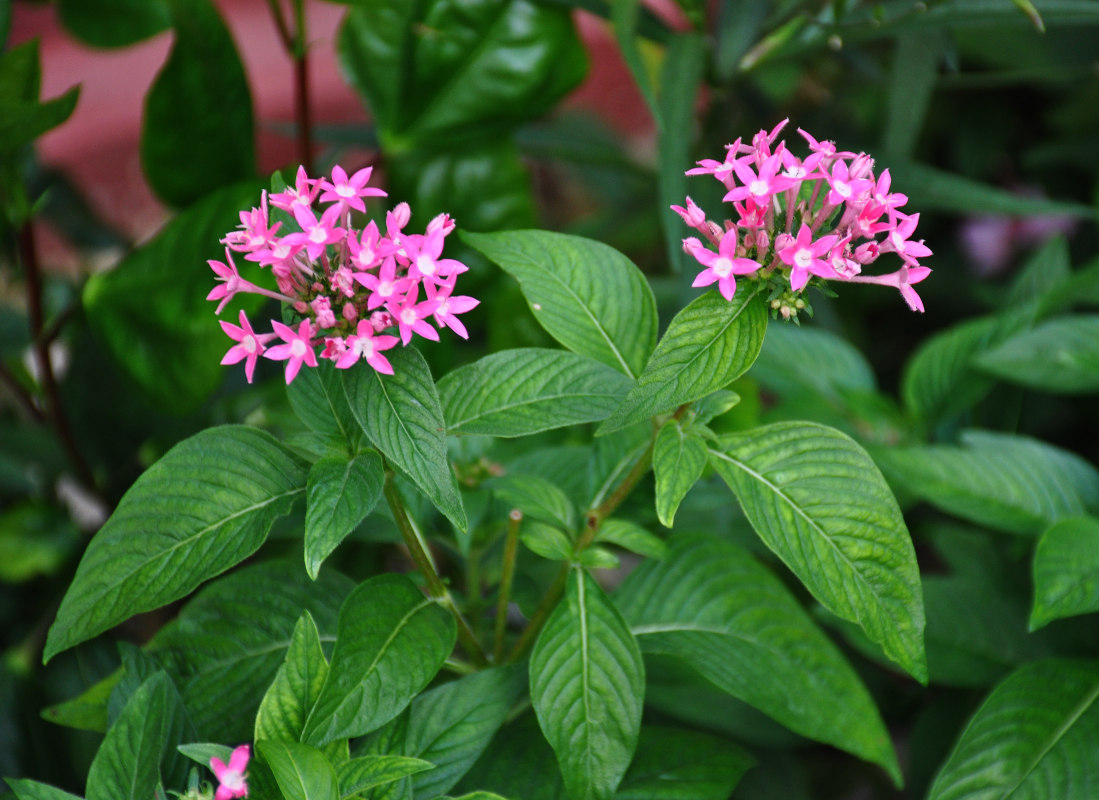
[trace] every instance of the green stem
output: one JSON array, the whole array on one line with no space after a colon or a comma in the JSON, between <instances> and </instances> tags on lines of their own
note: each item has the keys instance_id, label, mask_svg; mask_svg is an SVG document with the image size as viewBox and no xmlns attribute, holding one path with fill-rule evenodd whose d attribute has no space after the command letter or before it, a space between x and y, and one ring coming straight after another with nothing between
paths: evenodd
<instances>
[{"instance_id":1,"label":"green stem","mask_svg":"<svg viewBox=\"0 0 1099 800\"><path fill-rule=\"evenodd\" d=\"M509 514L509 522L506 537L503 558L501 579L495 619L493 661L498 663L503 655L504 639L508 606L514 573L517 554L519 526L522 520L522 512L514 508Z\"/></svg>"},{"instance_id":2,"label":"green stem","mask_svg":"<svg viewBox=\"0 0 1099 800\"><path fill-rule=\"evenodd\" d=\"M392 514L415 565L427 583L429 595L440 603L451 613L457 624L458 639L469 658L479 667L488 666L488 659L468 624L450 595L427 551L426 543L407 515L403 501L393 480L393 474L390 470L386 476L383 491Z\"/></svg>"}]
</instances>

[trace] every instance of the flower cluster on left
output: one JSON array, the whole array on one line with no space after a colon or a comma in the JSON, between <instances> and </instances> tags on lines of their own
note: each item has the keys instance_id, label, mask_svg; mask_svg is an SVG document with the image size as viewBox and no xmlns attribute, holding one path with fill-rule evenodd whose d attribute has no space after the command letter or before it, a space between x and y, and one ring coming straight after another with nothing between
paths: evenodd
<instances>
[{"instance_id":1,"label":"flower cluster on left","mask_svg":"<svg viewBox=\"0 0 1099 800\"><path fill-rule=\"evenodd\" d=\"M259 356L285 362L285 382L290 383L304 365L316 367L318 357L333 360L338 368L348 368L362 360L380 373L392 374L392 367L383 352L399 344L407 345L413 334L437 341L440 329L449 328L465 339L468 333L457 315L473 309L480 301L454 292L457 276L468 269L460 261L442 257L445 237L455 229L455 222L444 213L429 221L423 234L405 232L412 212L403 202L386 213L384 234L373 220L358 229L353 224L353 213L365 214L364 198L386 196L382 190L368 186L372 170L368 167L349 175L337 165L329 178L312 179L299 167L294 185L274 194L263 193L259 207L240 213L241 225L221 240L226 248L226 262L208 261L220 282L206 299L218 301L217 314L239 292L260 294L290 305L297 324L271 320L271 333L256 333L243 310L237 325L221 320L222 328L235 343L221 360L224 365L244 361L246 376L251 383ZM264 288L241 277L233 258L233 252L272 271L278 291ZM286 219L272 223L272 208L285 212Z\"/></svg>"}]
</instances>

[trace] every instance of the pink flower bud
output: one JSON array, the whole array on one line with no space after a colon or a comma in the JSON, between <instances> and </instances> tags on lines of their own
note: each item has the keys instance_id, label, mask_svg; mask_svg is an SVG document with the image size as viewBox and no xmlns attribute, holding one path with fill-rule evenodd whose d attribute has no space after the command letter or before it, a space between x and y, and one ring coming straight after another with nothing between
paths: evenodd
<instances>
[{"instance_id":1,"label":"pink flower bud","mask_svg":"<svg viewBox=\"0 0 1099 800\"><path fill-rule=\"evenodd\" d=\"M856 247L853 256L856 262L863 265L869 264L876 260L880 254L880 244L876 241L868 241Z\"/></svg>"},{"instance_id":2,"label":"pink flower bud","mask_svg":"<svg viewBox=\"0 0 1099 800\"><path fill-rule=\"evenodd\" d=\"M343 305L341 313L342 316L345 320L353 322L358 318L358 310L353 303L348 302Z\"/></svg>"},{"instance_id":3,"label":"pink flower bud","mask_svg":"<svg viewBox=\"0 0 1099 800\"><path fill-rule=\"evenodd\" d=\"M408 223L410 219L411 213L408 203L402 202L395 207L391 213L393 221L398 229L404 228Z\"/></svg>"},{"instance_id":4,"label":"pink flower bud","mask_svg":"<svg viewBox=\"0 0 1099 800\"><path fill-rule=\"evenodd\" d=\"M310 309L313 313L316 323L319 328L328 328L333 327L336 323L335 315L331 308L331 304L328 297L322 295L315 298L309 305Z\"/></svg>"},{"instance_id":5,"label":"pink flower bud","mask_svg":"<svg viewBox=\"0 0 1099 800\"><path fill-rule=\"evenodd\" d=\"M791 234L786 232L782 232L775 237L774 248L776 252L784 250L791 246L795 241L795 237Z\"/></svg>"},{"instance_id":6,"label":"pink flower bud","mask_svg":"<svg viewBox=\"0 0 1099 800\"><path fill-rule=\"evenodd\" d=\"M859 153L852 161L849 167L849 175L851 180L866 178L874 180L873 173L874 159L865 153Z\"/></svg>"},{"instance_id":7,"label":"pink flower bud","mask_svg":"<svg viewBox=\"0 0 1099 800\"><path fill-rule=\"evenodd\" d=\"M346 346L343 337L331 337L325 339L325 346L320 355L322 358L334 360L338 359L346 350Z\"/></svg>"},{"instance_id":8,"label":"pink flower bud","mask_svg":"<svg viewBox=\"0 0 1099 800\"><path fill-rule=\"evenodd\" d=\"M299 300L294 303L292 307L297 313L302 314L307 313L309 309L309 305L303 300Z\"/></svg>"},{"instance_id":9,"label":"pink flower bud","mask_svg":"<svg viewBox=\"0 0 1099 800\"><path fill-rule=\"evenodd\" d=\"M379 310L372 313L370 317L370 323L376 333L379 333L395 325L396 323L393 315L386 311Z\"/></svg>"},{"instance_id":10,"label":"pink flower bud","mask_svg":"<svg viewBox=\"0 0 1099 800\"><path fill-rule=\"evenodd\" d=\"M442 230L444 236L449 234L455 228L456 224L452 218L447 213L443 213L438 215L428 223L425 233L429 235L436 230Z\"/></svg>"}]
</instances>

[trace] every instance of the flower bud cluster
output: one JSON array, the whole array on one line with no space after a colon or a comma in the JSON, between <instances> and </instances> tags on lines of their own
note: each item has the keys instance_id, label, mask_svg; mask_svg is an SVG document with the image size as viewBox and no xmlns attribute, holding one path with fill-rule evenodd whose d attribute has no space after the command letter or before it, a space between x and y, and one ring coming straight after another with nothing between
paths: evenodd
<instances>
[{"instance_id":1,"label":"flower bud cluster","mask_svg":"<svg viewBox=\"0 0 1099 800\"><path fill-rule=\"evenodd\" d=\"M811 152L803 159L796 156L777 137L787 123L785 119L771 131L761 130L748 144L738 139L727 147L725 160L703 160L686 175L711 175L725 186L724 201L732 204L735 218L716 224L688 196L685 207L671 206L701 236L684 239L683 248L704 267L692 284L697 287L716 284L723 297L731 301L736 289L736 275L767 282L771 311L788 319L809 306L802 296L807 286L825 281L887 285L897 288L911 309L923 312L923 302L912 287L932 272L917 260L932 254L921 240L912 239L920 214L907 215L898 210L908 202L905 195L892 192L889 170L875 177L873 159L864 153L839 152L831 141L820 142L799 128ZM862 270L890 252L901 258L900 268L888 274L864 274Z\"/></svg>"},{"instance_id":2,"label":"flower bud cluster","mask_svg":"<svg viewBox=\"0 0 1099 800\"><path fill-rule=\"evenodd\" d=\"M318 357L332 360L337 368L348 368L362 360L380 373L393 374L392 366L383 353L399 343L406 346L414 334L436 341L444 327L467 339L467 331L457 316L477 306L478 299L453 294L457 277L468 269L460 261L442 257L445 237L455 229L455 222L445 213L428 222L424 234L406 233L412 211L402 202L386 214L384 235L373 220L360 229L353 226L352 212L365 213L364 198L385 195L385 191L367 186L371 173L369 166L349 176L337 165L329 178L312 179L299 167L294 186L270 195L264 193L259 207L240 213L240 226L221 240L226 247L226 262L208 261L220 282L206 299L219 301L217 313L239 292L260 294L288 304L299 321L294 327L272 319L272 333L256 333L242 310L238 325L221 321L222 329L236 342L221 361L222 365L245 361L246 378L251 382L258 356L286 362L285 379L289 385L303 365L316 367ZM263 288L241 277L233 259L233 252L270 270L278 291ZM281 231L284 222L271 222L272 206L293 219L293 231Z\"/></svg>"}]
</instances>

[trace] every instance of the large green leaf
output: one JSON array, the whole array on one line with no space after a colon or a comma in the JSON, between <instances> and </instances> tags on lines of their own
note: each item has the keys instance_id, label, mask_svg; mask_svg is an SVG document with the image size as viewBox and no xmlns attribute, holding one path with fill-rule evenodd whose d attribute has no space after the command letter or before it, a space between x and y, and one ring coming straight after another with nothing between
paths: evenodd
<instances>
[{"instance_id":1,"label":"large green leaf","mask_svg":"<svg viewBox=\"0 0 1099 800\"><path fill-rule=\"evenodd\" d=\"M58 7L61 19L67 31L84 42L95 47L125 47L161 32L171 25L168 3L163 0L60 0Z\"/></svg>"},{"instance_id":2,"label":"large green leaf","mask_svg":"<svg viewBox=\"0 0 1099 800\"><path fill-rule=\"evenodd\" d=\"M382 575L364 582L348 597L340 611L338 635L329 671L320 694L305 724L303 741L318 745L340 738L359 736L373 731L397 715L433 678L453 649L457 637L454 619L434 601L424 596L406 576Z\"/></svg>"},{"instance_id":3,"label":"large green leaf","mask_svg":"<svg viewBox=\"0 0 1099 800\"><path fill-rule=\"evenodd\" d=\"M401 469L455 526L464 531L467 523L455 476L448 458L446 446L446 426L436 387L426 361L414 347L391 350L388 357L394 371L394 375L383 375L365 365L345 371L344 389L353 414L371 442L391 464Z\"/></svg>"},{"instance_id":4,"label":"large green leaf","mask_svg":"<svg viewBox=\"0 0 1099 800\"><path fill-rule=\"evenodd\" d=\"M620 372L594 360L568 351L528 348L497 352L451 372L439 381L439 392L449 432L515 437L569 425L603 420L610 414L629 390L631 383Z\"/></svg>"},{"instance_id":5,"label":"large green leaf","mask_svg":"<svg viewBox=\"0 0 1099 800\"><path fill-rule=\"evenodd\" d=\"M635 757L615 796L615 800L727 800L738 781L754 762L748 753L725 740L695 731L648 726L642 728Z\"/></svg>"},{"instance_id":6,"label":"large green leaf","mask_svg":"<svg viewBox=\"0 0 1099 800\"><path fill-rule=\"evenodd\" d=\"M1075 315L1057 318L1007 339L992 349L978 356L974 363L981 370L998 378L1040 391L1056 393L1099 393L1099 315Z\"/></svg>"},{"instance_id":7,"label":"large green leaf","mask_svg":"<svg viewBox=\"0 0 1099 800\"><path fill-rule=\"evenodd\" d=\"M353 586L349 579L329 569L316 581L309 580L299 562L265 561L237 571L206 586L183 609L178 617L160 630L148 647L172 672L200 738L241 742L253 737L258 707L276 676L291 643L294 627L304 611L314 619L322 642L330 644L335 638L339 607Z\"/></svg>"},{"instance_id":8,"label":"large green leaf","mask_svg":"<svg viewBox=\"0 0 1099 800\"><path fill-rule=\"evenodd\" d=\"M429 800L452 789L484 751L504 721L525 684L521 667L512 666L482 671L425 692L413 701L406 734L404 754L435 764L435 769L413 775L412 784L415 800Z\"/></svg>"},{"instance_id":9,"label":"large green leaf","mask_svg":"<svg viewBox=\"0 0 1099 800\"><path fill-rule=\"evenodd\" d=\"M545 231L530 230L488 234L462 234L462 239L517 279L535 317L548 333L570 350L609 365L633 378L639 375L656 342L658 322L654 298L645 277L629 259L609 246L588 239Z\"/></svg>"},{"instance_id":10,"label":"large green leaf","mask_svg":"<svg viewBox=\"0 0 1099 800\"><path fill-rule=\"evenodd\" d=\"M331 361L322 358L316 368L302 370L286 390L289 402L299 420L312 431L333 436L347 443L350 452L356 450L362 434L349 405L343 389L343 371L337 369Z\"/></svg>"},{"instance_id":11,"label":"large green leaf","mask_svg":"<svg viewBox=\"0 0 1099 800\"><path fill-rule=\"evenodd\" d=\"M531 699L541 727L556 754L571 800L598 800L612 797L633 757L640 728L644 688L644 667L638 646L618 611L591 577L583 569L573 569L563 598L542 630L530 658Z\"/></svg>"},{"instance_id":12,"label":"large green leaf","mask_svg":"<svg viewBox=\"0 0 1099 800\"><path fill-rule=\"evenodd\" d=\"M286 656L262 701L256 716L254 741L266 740L300 741L306 717L317 699L328 672L328 664L322 649L319 632L310 614L306 611L295 625Z\"/></svg>"},{"instance_id":13,"label":"large green leaf","mask_svg":"<svg viewBox=\"0 0 1099 800\"><path fill-rule=\"evenodd\" d=\"M406 198L421 221L445 212L458 221L463 231L488 231L530 227L537 221L530 173L519 157L518 149L509 136L501 136L464 144L461 149L440 149L438 141L433 139L416 148L390 157L387 162L387 182L391 196Z\"/></svg>"},{"instance_id":14,"label":"large green leaf","mask_svg":"<svg viewBox=\"0 0 1099 800\"><path fill-rule=\"evenodd\" d=\"M305 491L305 467L301 460L267 433L243 426L225 426L208 429L176 445L134 483L106 524L97 533L85 553L48 634L44 659L102 632L137 613L153 609L189 594L202 582L232 567L259 548L274 521Z\"/></svg>"},{"instance_id":15,"label":"large green leaf","mask_svg":"<svg viewBox=\"0 0 1099 800\"><path fill-rule=\"evenodd\" d=\"M818 327L783 325L769 326L761 351L751 368L750 376L770 390L783 397L807 394L838 400L845 391L872 391L876 389L876 382L872 369L858 349L832 332Z\"/></svg>"},{"instance_id":16,"label":"large green leaf","mask_svg":"<svg viewBox=\"0 0 1099 800\"><path fill-rule=\"evenodd\" d=\"M671 418L661 428L654 443L653 458L657 515L663 525L670 528L673 524L675 513L680 503L702 474L707 462L707 449L705 441L698 435L684 428L683 421Z\"/></svg>"},{"instance_id":17,"label":"large green leaf","mask_svg":"<svg viewBox=\"0 0 1099 800\"><path fill-rule=\"evenodd\" d=\"M1037 800L1092 800L1099 789L1099 703L1099 662L1048 660L1023 666L997 686L971 719L930 790L929 800L1006 800L1014 798Z\"/></svg>"},{"instance_id":18,"label":"large green leaf","mask_svg":"<svg viewBox=\"0 0 1099 800\"><path fill-rule=\"evenodd\" d=\"M885 653L921 682L927 679L923 642L924 613L914 549L897 503L873 461L856 442L835 429L811 423L778 423L722 438L710 454L711 464L735 493L747 517L765 544L781 558L821 603L838 616L857 623Z\"/></svg>"},{"instance_id":19,"label":"large green leaf","mask_svg":"<svg viewBox=\"0 0 1099 800\"><path fill-rule=\"evenodd\" d=\"M270 768L285 800L339 800L341 796L335 771L322 752L305 744L289 741L258 741L257 746L260 753Z\"/></svg>"},{"instance_id":20,"label":"large green leaf","mask_svg":"<svg viewBox=\"0 0 1099 800\"><path fill-rule=\"evenodd\" d=\"M87 785L87 800L145 800L153 795L160 780L160 764L170 740L177 740L182 731L183 711L175 689L166 673L158 672L143 683L127 703L118 719L107 733L89 769Z\"/></svg>"},{"instance_id":21,"label":"large green leaf","mask_svg":"<svg viewBox=\"0 0 1099 800\"><path fill-rule=\"evenodd\" d=\"M889 738L871 697L852 668L802 609L786 587L743 549L713 537L696 534L678 534L672 538L670 553L664 562L644 562L620 587L614 596L645 652L666 654L684 660L720 689L752 705L797 733L834 745L885 768L899 782L900 772Z\"/></svg>"},{"instance_id":22,"label":"large green leaf","mask_svg":"<svg viewBox=\"0 0 1099 800\"><path fill-rule=\"evenodd\" d=\"M765 306L752 292L742 288L730 303L714 290L700 296L674 317L633 388L615 412L600 428L600 433L607 433L672 410L682 404L692 402L726 386L749 368L759 353L767 326Z\"/></svg>"},{"instance_id":23,"label":"large green leaf","mask_svg":"<svg viewBox=\"0 0 1099 800\"><path fill-rule=\"evenodd\" d=\"M27 779L6 778L5 780L18 800L83 800L77 796L50 785Z\"/></svg>"},{"instance_id":24,"label":"large green leaf","mask_svg":"<svg viewBox=\"0 0 1099 800\"><path fill-rule=\"evenodd\" d=\"M223 380L225 368L218 363L232 343L218 325L211 303L205 300L215 281L206 259L224 259L223 249L217 241L238 222L238 212L254 203L261 187L259 183L248 183L221 190L179 214L153 239L130 254L111 271L94 274L85 285L82 302L93 332L106 346L118 364L160 408L170 413L185 413L197 407ZM260 297L249 295L240 305L249 311L258 308Z\"/></svg>"},{"instance_id":25,"label":"large green leaf","mask_svg":"<svg viewBox=\"0 0 1099 800\"><path fill-rule=\"evenodd\" d=\"M518 508L528 517L555 525L567 531L572 529L575 524L575 509L566 494L556 486L545 479L533 475L515 474L493 479L490 484L494 494L499 500L512 508Z\"/></svg>"},{"instance_id":26,"label":"large green leaf","mask_svg":"<svg viewBox=\"0 0 1099 800\"><path fill-rule=\"evenodd\" d=\"M459 785L456 791L489 790L510 798L525 800L568 800L553 752L539 728L534 713L524 713L501 729L480 758ZM516 765L522 765L522 769L516 769Z\"/></svg>"},{"instance_id":27,"label":"large green leaf","mask_svg":"<svg viewBox=\"0 0 1099 800\"><path fill-rule=\"evenodd\" d=\"M249 86L232 37L210 0L168 0L175 34L171 53L146 96L140 152L145 175L156 194L172 205L185 206L224 185L255 175L253 116Z\"/></svg>"},{"instance_id":28,"label":"large green leaf","mask_svg":"<svg viewBox=\"0 0 1099 800\"><path fill-rule=\"evenodd\" d=\"M350 759L337 767L341 796L345 798L352 798L371 788L393 782L424 771L434 769L434 765L422 759L396 755L367 755Z\"/></svg>"},{"instance_id":29,"label":"large green leaf","mask_svg":"<svg viewBox=\"0 0 1099 800\"><path fill-rule=\"evenodd\" d=\"M73 113L79 94L79 87L74 87L58 97L43 103L39 102L40 81L39 48L37 40L31 40L0 54L0 156L7 156L47 131L63 123Z\"/></svg>"},{"instance_id":30,"label":"large green leaf","mask_svg":"<svg viewBox=\"0 0 1099 800\"><path fill-rule=\"evenodd\" d=\"M1036 534L1057 521L1099 507L1099 471L1074 454L1029 437L972 430L963 432L959 445L925 445L875 449L875 459L886 473L914 494L941 509L976 523L1012 533Z\"/></svg>"},{"instance_id":31,"label":"large green leaf","mask_svg":"<svg viewBox=\"0 0 1099 800\"><path fill-rule=\"evenodd\" d=\"M409 3L404 0L382 0L366 4L357 3L340 30L338 46L340 58L353 86L364 96L386 139L391 139L391 146L415 142L437 145L442 133L451 143L458 137L473 138L506 129L546 112L585 75L586 58L566 10L524 0L471 0L460 3L442 0Z\"/></svg>"},{"instance_id":32,"label":"large green leaf","mask_svg":"<svg viewBox=\"0 0 1099 800\"><path fill-rule=\"evenodd\" d=\"M381 459L374 451L364 451L351 458L340 456L331 456L320 459L310 469L307 485L307 503L304 538L305 565L309 576L315 579L323 562L331 553L373 509L381 495L384 481L384 471Z\"/></svg>"},{"instance_id":33,"label":"large green leaf","mask_svg":"<svg viewBox=\"0 0 1099 800\"><path fill-rule=\"evenodd\" d=\"M1038 543L1033 559L1034 601L1030 621L1031 631L1039 628L1056 619L1099 611L1099 518L1087 516L1062 520L1045 531Z\"/></svg>"}]
</instances>

